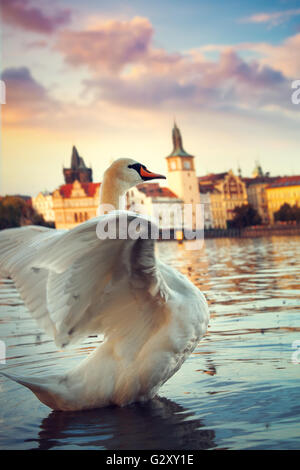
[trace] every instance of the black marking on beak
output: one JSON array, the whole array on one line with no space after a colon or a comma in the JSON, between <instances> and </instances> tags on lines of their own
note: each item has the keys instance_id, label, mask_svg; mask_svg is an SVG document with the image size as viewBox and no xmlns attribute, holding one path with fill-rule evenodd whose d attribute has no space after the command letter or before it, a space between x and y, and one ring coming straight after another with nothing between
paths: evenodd
<instances>
[{"instance_id":1,"label":"black marking on beak","mask_svg":"<svg viewBox=\"0 0 300 470\"><path fill-rule=\"evenodd\" d=\"M128 165L128 169L129 168L135 169L143 180L146 181L154 179L165 179L167 178L163 175L158 174L150 172L144 165L137 163L136 164Z\"/></svg>"}]
</instances>

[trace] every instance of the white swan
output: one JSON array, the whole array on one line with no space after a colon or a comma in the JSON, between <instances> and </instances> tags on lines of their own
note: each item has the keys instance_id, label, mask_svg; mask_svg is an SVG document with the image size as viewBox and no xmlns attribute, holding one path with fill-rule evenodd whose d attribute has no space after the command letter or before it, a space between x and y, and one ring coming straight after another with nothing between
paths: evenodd
<instances>
[{"instance_id":1,"label":"white swan","mask_svg":"<svg viewBox=\"0 0 300 470\"><path fill-rule=\"evenodd\" d=\"M73 369L65 374L38 378L4 375L29 388L44 404L56 410L78 410L96 408L114 404L122 406L135 402L148 400L155 396L160 386L177 371L205 333L208 325L209 313L205 297L185 276L158 260L154 253L155 243L150 239L99 239L96 234L97 223L105 223L113 218L119 223L121 211L100 216L83 223L68 231L32 226L0 231L0 266L1 274L12 278L26 305L37 322L55 341L59 349L90 334L104 334L104 341L85 359ZM106 170L101 189L101 203L114 205L119 210L119 199L129 188L146 180L165 177L149 172L142 164L130 159L118 159ZM129 220L143 217L133 213L128 213Z\"/></svg>"}]
</instances>

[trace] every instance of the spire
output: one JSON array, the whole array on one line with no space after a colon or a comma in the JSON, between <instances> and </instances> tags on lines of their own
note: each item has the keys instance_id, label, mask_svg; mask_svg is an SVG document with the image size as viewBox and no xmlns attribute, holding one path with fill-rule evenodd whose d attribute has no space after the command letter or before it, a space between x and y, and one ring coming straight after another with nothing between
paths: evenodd
<instances>
[{"instance_id":1,"label":"spire","mask_svg":"<svg viewBox=\"0 0 300 470\"><path fill-rule=\"evenodd\" d=\"M256 159L255 165L256 165L254 170L252 174L252 175L255 179L255 177L260 177L264 176L264 174L261 166L259 161L257 160Z\"/></svg>"},{"instance_id":2,"label":"spire","mask_svg":"<svg viewBox=\"0 0 300 470\"><path fill-rule=\"evenodd\" d=\"M179 129L177 126L176 121L174 121L174 125L172 134L173 140L174 151L176 150L183 151L182 140L181 134Z\"/></svg>"},{"instance_id":3,"label":"spire","mask_svg":"<svg viewBox=\"0 0 300 470\"><path fill-rule=\"evenodd\" d=\"M86 166L82 157L79 157L79 166L78 168L82 169L86 168Z\"/></svg>"},{"instance_id":4,"label":"spire","mask_svg":"<svg viewBox=\"0 0 300 470\"><path fill-rule=\"evenodd\" d=\"M63 168L63 172L66 184L72 183L76 180L83 182L93 182L92 175L92 169L86 167L84 160L78 153L77 149L74 144L72 148L71 163L71 168Z\"/></svg>"},{"instance_id":5,"label":"spire","mask_svg":"<svg viewBox=\"0 0 300 470\"><path fill-rule=\"evenodd\" d=\"M183 146L181 134L180 130L177 125L177 124L174 118L174 126L172 131L173 149L172 153L168 156L178 156L191 157L183 148Z\"/></svg>"},{"instance_id":6,"label":"spire","mask_svg":"<svg viewBox=\"0 0 300 470\"><path fill-rule=\"evenodd\" d=\"M80 165L80 158L77 149L76 150L75 144L72 149L71 164L71 168L74 169L78 169Z\"/></svg>"}]
</instances>

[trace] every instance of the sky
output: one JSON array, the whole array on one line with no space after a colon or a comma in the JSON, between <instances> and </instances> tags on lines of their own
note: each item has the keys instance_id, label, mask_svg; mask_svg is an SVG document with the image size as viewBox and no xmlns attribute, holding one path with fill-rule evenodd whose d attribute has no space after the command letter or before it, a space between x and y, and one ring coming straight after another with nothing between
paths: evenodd
<instances>
[{"instance_id":1,"label":"sky","mask_svg":"<svg viewBox=\"0 0 300 470\"><path fill-rule=\"evenodd\" d=\"M185 150L194 156L198 175L241 168L243 176L250 176L257 160L272 175L300 174L300 106L292 103L292 82L300 78L300 1L278 0L267 1L167 0L133 0L129 1L73 0L1 0L1 79L6 85L6 104L1 105L1 181L0 194L26 194L34 196L40 191L52 191L64 182L61 168L70 166L72 146L76 145L79 153L93 169L94 181L101 181L103 172L113 159L124 157L135 158L154 172L166 173L166 156L172 152L171 132L175 118L181 131Z\"/></svg>"}]
</instances>

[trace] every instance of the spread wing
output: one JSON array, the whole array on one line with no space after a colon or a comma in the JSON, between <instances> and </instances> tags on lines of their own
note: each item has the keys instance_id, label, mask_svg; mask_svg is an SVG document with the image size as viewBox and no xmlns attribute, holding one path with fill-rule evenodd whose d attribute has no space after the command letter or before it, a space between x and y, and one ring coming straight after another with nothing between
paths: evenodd
<instances>
[{"instance_id":1,"label":"spread wing","mask_svg":"<svg viewBox=\"0 0 300 470\"><path fill-rule=\"evenodd\" d=\"M129 334L134 326L144 328L151 322L155 322L155 311L166 302L169 290L159 268L155 254L155 243L149 236L145 237L145 230L150 233L151 222L144 217L128 212L118 212L93 218L69 231L62 231L33 227L23 227L19 229L9 229L0 233L0 271L13 279L25 303L32 315L48 334L53 336L58 347L63 347L88 335L101 333L111 335ZM133 237L128 235L128 228L134 223ZM123 223L126 215L127 225ZM105 237L109 228L109 236ZM138 227L141 231L134 230Z\"/></svg>"}]
</instances>

